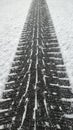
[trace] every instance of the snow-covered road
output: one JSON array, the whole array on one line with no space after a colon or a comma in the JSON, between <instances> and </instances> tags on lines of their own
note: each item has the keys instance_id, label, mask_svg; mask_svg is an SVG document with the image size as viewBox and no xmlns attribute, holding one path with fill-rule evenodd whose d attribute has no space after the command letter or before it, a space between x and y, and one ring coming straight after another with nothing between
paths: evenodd
<instances>
[{"instance_id":1,"label":"snow-covered road","mask_svg":"<svg viewBox=\"0 0 73 130\"><path fill-rule=\"evenodd\" d=\"M26 17L27 16L31 1L32 0L26 0L28 1L22 0L0 0L0 96L4 87L4 84L6 80L9 70L11 66L11 64L13 60L14 55L19 41L19 38L21 34L24 24Z\"/></svg>"},{"instance_id":2,"label":"snow-covered road","mask_svg":"<svg viewBox=\"0 0 73 130\"><path fill-rule=\"evenodd\" d=\"M55 29L58 39L61 49L62 54L64 59L64 61L66 65L67 70L70 80L72 88L73 88L73 0L47 0L47 1L51 15L51 17L52 17L55 28Z\"/></svg>"},{"instance_id":3,"label":"snow-covered road","mask_svg":"<svg viewBox=\"0 0 73 130\"><path fill-rule=\"evenodd\" d=\"M0 91L0 96L4 87L4 84L6 80L9 70L11 66L11 64L13 60L14 55L17 47L21 32L23 28L24 23L29 9L30 3L33 1L31 0L26 1L24 0L0 0ZM72 82L73 74L73 44L72 46L73 42L73 1L71 0L47 0L48 5L50 10L53 21L57 35L61 48L62 54L63 52L64 61L67 67L67 70L73 87L73 80Z\"/></svg>"}]
</instances>

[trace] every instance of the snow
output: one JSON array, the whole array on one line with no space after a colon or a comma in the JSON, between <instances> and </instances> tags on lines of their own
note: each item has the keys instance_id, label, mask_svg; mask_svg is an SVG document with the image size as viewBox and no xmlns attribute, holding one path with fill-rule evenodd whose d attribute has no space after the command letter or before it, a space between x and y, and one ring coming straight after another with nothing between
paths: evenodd
<instances>
[{"instance_id":1,"label":"snow","mask_svg":"<svg viewBox=\"0 0 73 130\"><path fill-rule=\"evenodd\" d=\"M60 100L67 102L73 102L73 98L63 98Z\"/></svg>"},{"instance_id":2,"label":"snow","mask_svg":"<svg viewBox=\"0 0 73 130\"><path fill-rule=\"evenodd\" d=\"M26 118L26 114L27 110L28 102L29 101L27 97L26 99L26 104L23 115L21 124L19 128L17 129L20 130L21 130L22 127L25 119Z\"/></svg>"},{"instance_id":3,"label":"snow","mask_svg":"<svg viewBox=\"0 0 73 130\"><path fill-rule=\"evenodd\" d=\"M3 91L5 82L6 82L9 71L14 57L19 40L23 27L25 22L26 16L27 16L30 5L30 3L33 1L31 0L0 0L0 97ZM51 15L55 28L55 29L58 39L61 49L61 51L63 55L64 60L67 70L69 78L70 78L71 86L73 86L73 50L73 0L47 0L47 1Z\"/></svg>"},{"instance_id":4,"label":"snow","mask_svg":"<svg viewBox=\"0 0 73 130\"><path fill-rule=\"evenodd\" d=\"M4 85L7 78L7 76L9 72L16 50L19 40L21 34L25 21L26 17L28 13L29 7L30 9L30 4L32 0L26 0L28 1L24 0L0 0L0 97L2 93L3 88L4 90Z\"/></svg>"},{"instance_id":5,"label":"snow","mask_svg":"<svg viewBox=\"0 0 73 130\"><path fill-rule=\"evenodd\" d=\"M71 84L72 90L73 88L73 0L47 0L47 1L51 15L55 29L56 33L61 49L62 55L63 55L64 61L67 71Z\"/></svg>"},{"instance_id":6,"label":"snow","mask_svg":"<svg viewBox=\"0 0 73 130\"><path fill-rule=\"evenodd\" d=\"M64 117L69 119L73 119L73 114L64 114Z\"/></svg>"}]
</instances>

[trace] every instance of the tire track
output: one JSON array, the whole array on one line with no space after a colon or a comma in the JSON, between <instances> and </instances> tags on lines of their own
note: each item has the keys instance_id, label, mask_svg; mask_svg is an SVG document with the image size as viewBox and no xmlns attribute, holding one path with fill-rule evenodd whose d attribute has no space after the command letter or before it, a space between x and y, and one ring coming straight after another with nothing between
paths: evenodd
<instances>
[{"instance_id":1,"label":"tire track","mask_svg":"<svg viewBox=\"0 0 73 130\"><path fill-rule=\"evenodd\" d=\"M5 89L3 93L3 97L0 101L0 130L53 130L72 130L73 128L73 111L72 107L73 99L73 93L72 95L68 77L66 73L66 68L65 68L61 52L55 32L51 17L48 8L47 4L45 0L34 0L31 5L27 18L26 22L23 29L17 50L8 78Z\"/></svg>"}]
</instances>

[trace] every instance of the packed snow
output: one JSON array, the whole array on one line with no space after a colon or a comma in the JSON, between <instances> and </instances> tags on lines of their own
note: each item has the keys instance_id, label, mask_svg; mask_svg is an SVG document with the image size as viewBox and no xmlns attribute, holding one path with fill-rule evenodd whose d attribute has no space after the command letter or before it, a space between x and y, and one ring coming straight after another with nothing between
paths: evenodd
<instances>
[{"instance_id":1,"label":"packed snow","mask_svg":"<svg viewBox=\"0 0 73 130\"><path fill-rule=\"evenodd\" d=\"M24 0L0 0L0 97L4 88L4 85L6 81L7 77L8 74L14 57L16 50L19 40L21 34L25 21L26 18L29 10L30 6L32 0L26 0L28 1Z\"/></svg>"},{"instance_id":2,"label":"packed snow","mask_svg":"<svg viewBox=\"0 0 73 130\"><path fill-rule=\"evenodd\" d=\"M73 88L73 0L47 0L47 4L48 4L51 15L55 29L56 33L59 43L60 47L61 47L61 51L63 56L64 62L66 66L67 71L71 84L72 90Z\"/></svg>"},{"instance_id":3,"label":"packed snow","mask_svg":"<svg viewBox=\"0 0 73 130\"><path fill-rule=\"evenodd\" d=\"M7 77L8 74L14 57L19 40L21 34L25 21L27 15L31 4L32 0L0 0L0 96L1 96L4 89L4 85L6 81ZM73 0L47 0L47 1L51 15L55 28L58 39L61 49L63 55L64 61L66 65L67 71L72 85L70 86L73 86L73 80L72 82L73 74L73 44L72 46L73 40Z\"/></svg>"}]
</instances>

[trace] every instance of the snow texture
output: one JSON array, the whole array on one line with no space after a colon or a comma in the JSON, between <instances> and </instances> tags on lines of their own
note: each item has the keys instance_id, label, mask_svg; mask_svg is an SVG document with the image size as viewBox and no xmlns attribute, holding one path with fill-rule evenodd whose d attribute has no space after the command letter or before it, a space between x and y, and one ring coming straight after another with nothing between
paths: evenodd
<instances>
[{"instance_id":1,"label":"snow texture","mask_svg":"<svg viewBox=\"0 0 73 130\"><path fill-rule=\"evenodd\" d=\"M13 60L16 50L19 40L23 27L25 22L26 16L27 16L30 5L30 3L33 1L31 0L0 0L0 97L4 89L4 85L7 79L7 76L8 74ZM47 0L47 1L51 15L51 17L52 17L56 32L63 56L65 64L66 65L68 74L71 82L71 86L73 86L73 50L73 0Z\"/></svg>"},{"instance_id":2,"label":"snow texture","mask_svg":"<svg viewBox=\"0 0 73 130\"><path fill-rule=\"evenodd\" d=\"M67 72L71 83L72 91L73 89L73 0L47 0L47 1L51 15L54 25L56 33L60 46L64 61L64 62L66 66Z\"/></svg>"},{"instance_id":3,"label":"snow texture","mask_svg":"<svg viewBox=\"0 0 73 130\"><path fill-rule=\"evenodd\" d=\"M4 85L6 81L7 77L8 74L13 60L16 50L19 40L21 34L25 21L26 17L28 13L28 11L30 7L31 0L26 0L28 1L24 0L0 0L0 97L2 93L2 92L4 89Z\"/></svg>"}]
</instances>

